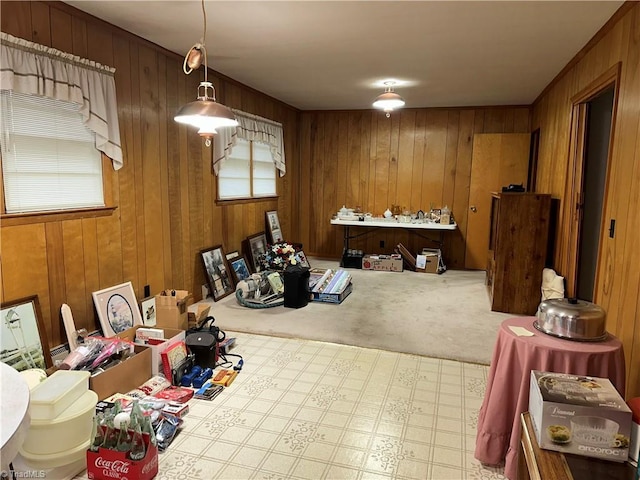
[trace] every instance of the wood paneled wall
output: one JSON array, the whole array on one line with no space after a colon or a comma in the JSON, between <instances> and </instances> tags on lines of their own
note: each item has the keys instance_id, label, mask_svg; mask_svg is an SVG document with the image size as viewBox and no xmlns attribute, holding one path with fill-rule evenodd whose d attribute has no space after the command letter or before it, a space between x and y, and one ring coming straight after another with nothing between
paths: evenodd
<instances>
[{"instance_id":1,"label":"wood paneled wall","mask_svg":"<svg viewBox=\"0 0 640 480\"><path fill-rule=\"evenodd\" d=\"M59 315L62 302L70 305L78 328L97 329L91 292L131 280L139 300L143 297L144 286L149 284L152 295L165 288L189 289L198 298L205 280L198 251L222 243L227 251L240 250L242 240L251 234L264 230L264 211L278 209L285 237L290 233L297 192L294 179L297 174L297 110L214 72L210 76L216 88L218 99L225 105L281 122L284 126L287 175L278 180L278 198L264 201L216 204L216 181L211 172L211 149L206 148L197 133L173 122L173 115L180 106L195 99L202 72L186 76L182 71L182 58L60 2L1 2L1 29L6 33L55 48L114 67L124 162L124 167L113 174L112 195L117 209L109 216L90 218L73 217L62 220L38 219L34 222L17 225L1 224L1 239L2 299L10 300L34 294L39 296L50 345L55 346L67 341Z\"/></svg>"},{"instance_id":2,"label":"wood paneled wall","mask_svg":"<svg viewBox=\"0 0 640 480\"><path fill-rule=\"evenodd\" d=\"M473 135L479 133L530 133L530 109L526 107L506 107L502 108L403 109L386 118L382 111L305 112L301 113L300 134L301 187L300 237L309 253L338 258L342 251L343 228L330 225L329 220L343 205L351 208L359 206L366 212L380 215L394 204L415 211L449 206L460 229L445 235L444 254L447 268L464 268L465 242L469 196ZM350 242L351 248L361 249L368 253L390 253L400 241L413 252L432 244L427 240L408 233L381 229Z\"/></svg>"},{"instance_id":3,"label":"wood paneled wall","mask_svg":"<svg viewBox=\"0 0 640 480\"><path fill-rule=\"evenodd\" d=\"M540 128L540 143L537 185L540 192L550 193L564 201L572 201L563 196L567 178L572 172L567 172L572 104L572 98L614 65L621 61L621 73L612 142L608 182L605 195L604 231L610 219L616 219L616 233L614 238L602 236L594 302L604 307L607 312L607 329L623 341L627 366L627 398L640 396L640 2L627 2L587 50L581 53L578 61L565 71L534 104L532 129ZM557 242L562 243L566 235L566 223L560 217ZM556 248L556 265L564 265L563 249Z\"/></svg>"}]
</instances>

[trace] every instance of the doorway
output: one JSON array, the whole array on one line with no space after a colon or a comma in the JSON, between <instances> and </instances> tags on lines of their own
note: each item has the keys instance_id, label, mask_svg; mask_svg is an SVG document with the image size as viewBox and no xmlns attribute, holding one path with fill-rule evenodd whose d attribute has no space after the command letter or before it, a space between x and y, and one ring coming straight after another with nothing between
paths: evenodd
<instances>
[{"instance_id":1,"label":"doorway","mask_svg":"<svg viewBox=\"0 0 640 480\"><path fill-rule=\"evenodd\" d=\"M581 232L579 236L579 242L577 272L576 297L583 300L593 301L597 262L602 224L602 215L604 203L604 196L614 99L614 88L611 86L587 103L587 123L585 144L586 148L584 163L584 178Z\"/></svg>"},{"instance_id":2,"label":"doorway","mask_svg":"<svg viewBox=\"0 0 640 480\"><path fill-rule=\"evenodd\" d=\"M472 270L485 270L487 266L487 258L489 247L489 240L491 209L491 193L501 191L502 186L507 186L511 184L524 185L527 181L529 154L531 138L530 134L474 134L473 143L467 228L466 232L465 269Z\"/></svg>"},{"instance_id":3,"label":"doorway","mask_svg":"<svg viewBox=\"0 0 640 480\"><path fill-rule=\"evenodd\" d=\"M619 75L619 65L616 65L573 99L573 112L571 130L571 149L567 175L567 185L564 204L564 218L568 219L569 227L567 242L565 246L565 266L567 294L580 299L593 302L597 283L600 246L605 234L605 203L611 140L615 118L615 108L617 87ZM611 227L609 234L613 237L615 220L610 219Z\"/></svg>"}]
</instances>

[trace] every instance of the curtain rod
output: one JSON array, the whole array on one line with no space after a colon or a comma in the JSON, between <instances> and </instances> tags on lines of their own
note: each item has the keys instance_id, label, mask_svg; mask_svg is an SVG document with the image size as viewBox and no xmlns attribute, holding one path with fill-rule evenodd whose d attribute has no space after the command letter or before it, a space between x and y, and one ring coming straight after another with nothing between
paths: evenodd
<instances>
[{"instance_id":1,"label":"curtain rod","mask_svg":"<svg viewBox=\"0 0 640 480\"><path fill-rule=\"evenodd\" d=\"M272 120L256 115L241 111L242 110L234 109L232 108L233 113L247 118L255 120L260 121L277 126L282 127L282 124L273 120Z\"/></svg>"},{"instance_id":2,"label":"curtain rod","mask_svg":"<svg viewBox=\"0 0 640 480\"><path fill-rule=\"evenodd\" d=\"M94 70L99 72L114 75L115 68L104 65L94 61L82 58L78 56L17 37L11 35L4 32L0 32L0 43L7 46L38 55L46 56L53 59L85 68Z\"/></svg>"}]
</instances>

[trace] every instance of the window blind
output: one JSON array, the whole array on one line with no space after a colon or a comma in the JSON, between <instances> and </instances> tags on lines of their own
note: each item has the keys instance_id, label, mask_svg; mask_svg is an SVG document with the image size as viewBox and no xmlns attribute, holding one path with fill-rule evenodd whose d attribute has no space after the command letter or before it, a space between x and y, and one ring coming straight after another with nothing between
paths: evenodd
<instances>
[{"instance_id":1,"label":"window blind","mask_svg":"<svg viewBox=\"0 0 640 480\"><path fill-rule=\"evenodd\" d=\"M276 195L276 170L269 145L255 141L251 142L241 138L237 138L236 142L228 156L227 161L223 162L218 171L218 199L223 200L268 196ZM253 178L253 190L251 183Z\"/></svg>"},{"instance_id":2,"label":"window blind","mask_svg":"<svg viewBox=\"0 0 640 480\"><path fill-rule=\"evenodd\" d=\"M2 138L1 147L6 213L18 213L104 206L101 153L95 148L94 134L83 124L78 105L71 102L2 90L0 98L2 109L1 117Z\"/></svg>"}]
</instances>

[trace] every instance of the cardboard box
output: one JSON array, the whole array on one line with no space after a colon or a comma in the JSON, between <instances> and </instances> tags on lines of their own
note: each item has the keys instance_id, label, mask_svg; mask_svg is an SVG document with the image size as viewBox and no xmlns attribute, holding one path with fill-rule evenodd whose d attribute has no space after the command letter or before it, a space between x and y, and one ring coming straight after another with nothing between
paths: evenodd
<instances>
[{"instance_id":1,"label":"cardboard box","mask_svg":"<svg viewBox=\"0 0 640 480\"><path fill-rule=\"evenodd\" d=\"M182 330L186 330L189 328L188 321L188 315L187 310L189 305L193 304L193 297L187 290L164 290L165 295L160 294L155 296L156 302L156 328L170 328Z\"/></svg>"},{"instance_id":2,"label":"cardboard box","mask_svg":"<svg viewBox=\"0 0 640 480\"><path fill-rule=\"evenodd\" d=\"M189 306L187 311L188 319L188 328L194 328L199 327L202 322L208 317L211 306L203 303L198 302ZM203 296L203 300L207 298L206 296Z\"/></svg>"},{"instance_id":3,"label":"cardboard box","mask_svg":"<svg viewBox=\"0 0 640 480\"><path fill-rule=\"evenodd\" d=\"M312 301L327 303L338 304L342 303L346 298L352 291L353 287L351 281L342 292L334 293L327 293L313 292L312 295L313 296Z\"/></svg>"},{"instance_id":4,"label":"cardboard box","mask_svg":"<svg viewBox=\"0 0 640 480\"><path fill-rule=\"evenodd\" d=\"M342 269L335 270L331 269L321 269L315 268L310 270L309 275L309 286L311 293L311 300L327 303L340 304L352 292L352 277L346 270Z\"/></svg>"},{"instance_id":5,"label":"cardboard box","mask_svg":"<svg viewBox=\"0 0 640 480\"><path fill-rule=\"evenodd\" d=\"M134 345L135 354L131 357L119 364L107 369L103 372L95 376L89 378L89 388L98 394L98 400L102 400L116 393L124 393L133 390L148 380L152 375L152 351L150 347L141 345ZM135 327L116 335L121 338L127 338L133 342Z\"/></svg>"},{"instance_id":6,"label":"cardboard box","mask_svg":"<svg viewBox=\"0 0 640 480\"><path fill-rule=\"evenodd\" d=\"M416 260L416 272L438 274L439 272L439 267L440 257L438 253L426 253L417 255ZM419 267L423 264L424 262L424 268Z\"/></svg>"},{"instance_id":7,"label":"cardboard box","mask_svg":"<svg viewBox=\"0 0 640 480\"><path fill-rule=\"evenodd\" d=\"M151 364L151 369L152 375L158 375L163 373L161 354L162 351L174 343L185 340L185 330L166 328L160 328L157 330L162 330L165 341L160 343L146 344L147 347L151 349L152 353ZM136 326L118 335L120 338L135 339L137 330L145 327Z\"/></svg>"},{"instance_id":8,"label":"cardboard box","mask_svg":"<svg viewBox=\"0 0 640 480\"><path fill-rule=\"evenodd\" d=\"M632 412L632 419L630 443L629 460L633 465L637 466L640 456L640 397L636 397L626 401Z\"/></svg>"},{"instance_id":9,"label":"cardboard box","mask_svg":"<svg viewBox=\"0 0 640 480\"><path fill-rule=\"evenodd\" d=\"M400 254L384 255L374 255L366 254L362 260L362 269L365 270L385 271L402 272L403 270L403 262Z\"/></svg>"},{"instance_id":10,"label":"cardboard box","mask_svg":"<svg viewBox=\"0 0 640 480\"><path fill-rule=\"evenodd\" d=\"M538 443L544 449L620 462L628 460L631 427L631 410L608 379L538 371L532 370L530 379L529 410Z\"/></svg>"},{"instance_id":11,"label":"cardboard box","mask_svg":"<svg viewBox=\"0 0 640 480\"><path fill-rule=\"evenodd\" d=\"M97 452L87 450L86 455L87 473L88 479L101 480L150 480L156 476L158 472L158 450L157 446L150 443L148 434L143 434L146 448L146 455L142 460L134 461L128 458L128 452L122 452L114 450L99 448Z\"/></svg>"},{"instance_id":12,"label":"cardboard box","mask_svg":"<svg viewBox=\"0 0 640 480\"><path fill-rule=\"evenodd\" d=\"M440 249L435 249L423 248L422 252L417 256L417 265L421 263L419 262L424 258L425 265L424 268L420 268L416 267L416 272L438 274L444 271L441 253Z\"/></svg>"}]
</instances>

